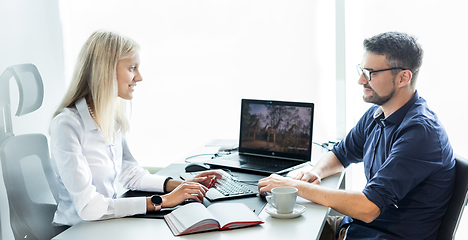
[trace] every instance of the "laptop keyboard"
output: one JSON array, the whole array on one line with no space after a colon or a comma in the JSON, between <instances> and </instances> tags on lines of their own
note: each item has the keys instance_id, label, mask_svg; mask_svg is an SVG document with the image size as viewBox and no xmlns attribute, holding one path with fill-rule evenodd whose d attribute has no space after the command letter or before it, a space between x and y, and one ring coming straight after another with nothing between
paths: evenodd
<instances>
[{"instance_id":1,"label":"laptop keyboard","mask_svg":"<svg viewBox=\"0 0 468 240\"><path fill-rule=\"evenodd\" d=\"M223 177L222 179L218 179L218 182L215 184L216 190L226 197L222 197L224 198L231 198L247 196L255 196L257 193L257 191L254 191L249 188L248 184L243 183L233 178L230 174L225 171L221 169L217 169L216 171L220 173ZM189 174L196 176L201 172L193 172ZM216 200L214 199L209 199L212 200Z\"/></svg>"},{"instance_id":2,"label":"laptop keyboard","mask_svg":"<svg viewBox=\"0 0 468 240\"><path fill-rule=\"evenodd\" d=\"M249 195L255 194L254 192L247 187L247 185L238 181L233 179L232 176L224 171L220 171L223 177L223 179L217 180L220 182L216 184L216 186L217 190L224 195L227 196Z\"/></svg>"}]
</instances>

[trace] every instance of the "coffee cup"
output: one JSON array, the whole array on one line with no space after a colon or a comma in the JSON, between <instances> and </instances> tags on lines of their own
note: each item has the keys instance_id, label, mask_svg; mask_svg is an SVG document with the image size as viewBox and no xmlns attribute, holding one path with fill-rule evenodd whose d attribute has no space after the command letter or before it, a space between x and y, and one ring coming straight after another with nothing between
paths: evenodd
<instances>
[{"instance_id":1,"label":"coffee cup","mask_svg":"<svg viewBox=\"0 0 468 240\"><path fill-rule=\"evenodd\" d=\"M292 187L276 187L271 190L272 195L266 196L266 199L269 204L277 210L277 213L284 214L292 213L295 207L298 190L296 188Z\"/></svg>"}]
</instances>

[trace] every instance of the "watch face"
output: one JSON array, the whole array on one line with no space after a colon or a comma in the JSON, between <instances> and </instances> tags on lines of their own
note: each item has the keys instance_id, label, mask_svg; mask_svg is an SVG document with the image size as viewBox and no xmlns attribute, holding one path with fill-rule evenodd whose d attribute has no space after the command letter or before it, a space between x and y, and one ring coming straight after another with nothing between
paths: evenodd
<instances>
[{"instance_id":1,"label":"watch face","mask_svg":"<svg viewBox=\"0 0 468 240\"><path fill-rule=\"evenodd\" d=\"M151 197L151 201L153 204L160 205L162 204L162 198L159 196L155 196L157 195Z\"/></svg>"}]
</instances>

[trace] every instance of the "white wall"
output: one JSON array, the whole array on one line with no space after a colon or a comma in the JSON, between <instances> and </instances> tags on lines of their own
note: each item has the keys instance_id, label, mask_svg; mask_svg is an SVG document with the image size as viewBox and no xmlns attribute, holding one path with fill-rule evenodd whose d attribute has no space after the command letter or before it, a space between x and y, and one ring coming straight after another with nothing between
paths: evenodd
<instances>
[{"instance_id":1,"label":"white wall","mask_svg":"<svg viewBox=\"0 0 468 240\"><path fill-rule=\"evenodd\" d=\"M48 127L52 114L61 98L60 93L65 91L64 72L64 65L61 24L59 17L58 1L53 0L0 0L0 28L2 32L0 39L0 75L8 66L17 64L28 63L33 63L38 69L44 81L44 99L42 107L35 112L20 117L13 116L13 132L17 135L28 133L39 133L48 134ZM9 213L7 199L3 181L3 177L0 170L0 203L1 239L14 239L9 225ZM12 111L12 115L16 112L18 101L16 81L10 80Z\"/></svg>"},{"instance_id":2,"label":"white wall","mask_svg":"<svg viewBox=\"0 0 468 240\"><path fill-rule=\"evenodd\" d=\"M136 0L130 5L125 1L64 0L60 2L64 18L64 29L66 44L67 68L72 67L79 50L88 36L94 31L101 28L119 31L135 39L141 46L141 69L144 81L138 84L134 96L129 140L133 154L143 166L164 166L175 161L180 161L192 150L216 138L238 138L241 98L253 98L292 101L315 102L315 126L328 126L314 128L314 141L324 141L335 137L335 61L334 2L325 0L315 1L290 1L274 0L252 1L248 0L230 1L185 0L179 1L154 1ZM67 69L67 80L72 74Z\"/></svg>"}]
</instances>

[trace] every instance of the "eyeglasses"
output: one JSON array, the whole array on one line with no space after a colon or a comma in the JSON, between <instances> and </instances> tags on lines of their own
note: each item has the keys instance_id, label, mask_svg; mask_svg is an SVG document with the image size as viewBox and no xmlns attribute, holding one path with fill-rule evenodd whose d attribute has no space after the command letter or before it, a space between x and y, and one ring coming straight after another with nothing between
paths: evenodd
<instances>
[{"instance_id":1,"label":"eyeglasses","mask_svg":"<svg viewBox=\"0 0 468 240\"><path fill-rule=\"evenodd\" d=\"M396 70L398 69L403 70L407 70L407 69L400 67L391 68L379 70L370 71L366 69L361 68L360 64L356 65L359 76L362 76L360 75L364 74L365 79L370 82L371 81L371 77L372 73L382 72L383 71Z\"/></svg>"}]
</instances>

